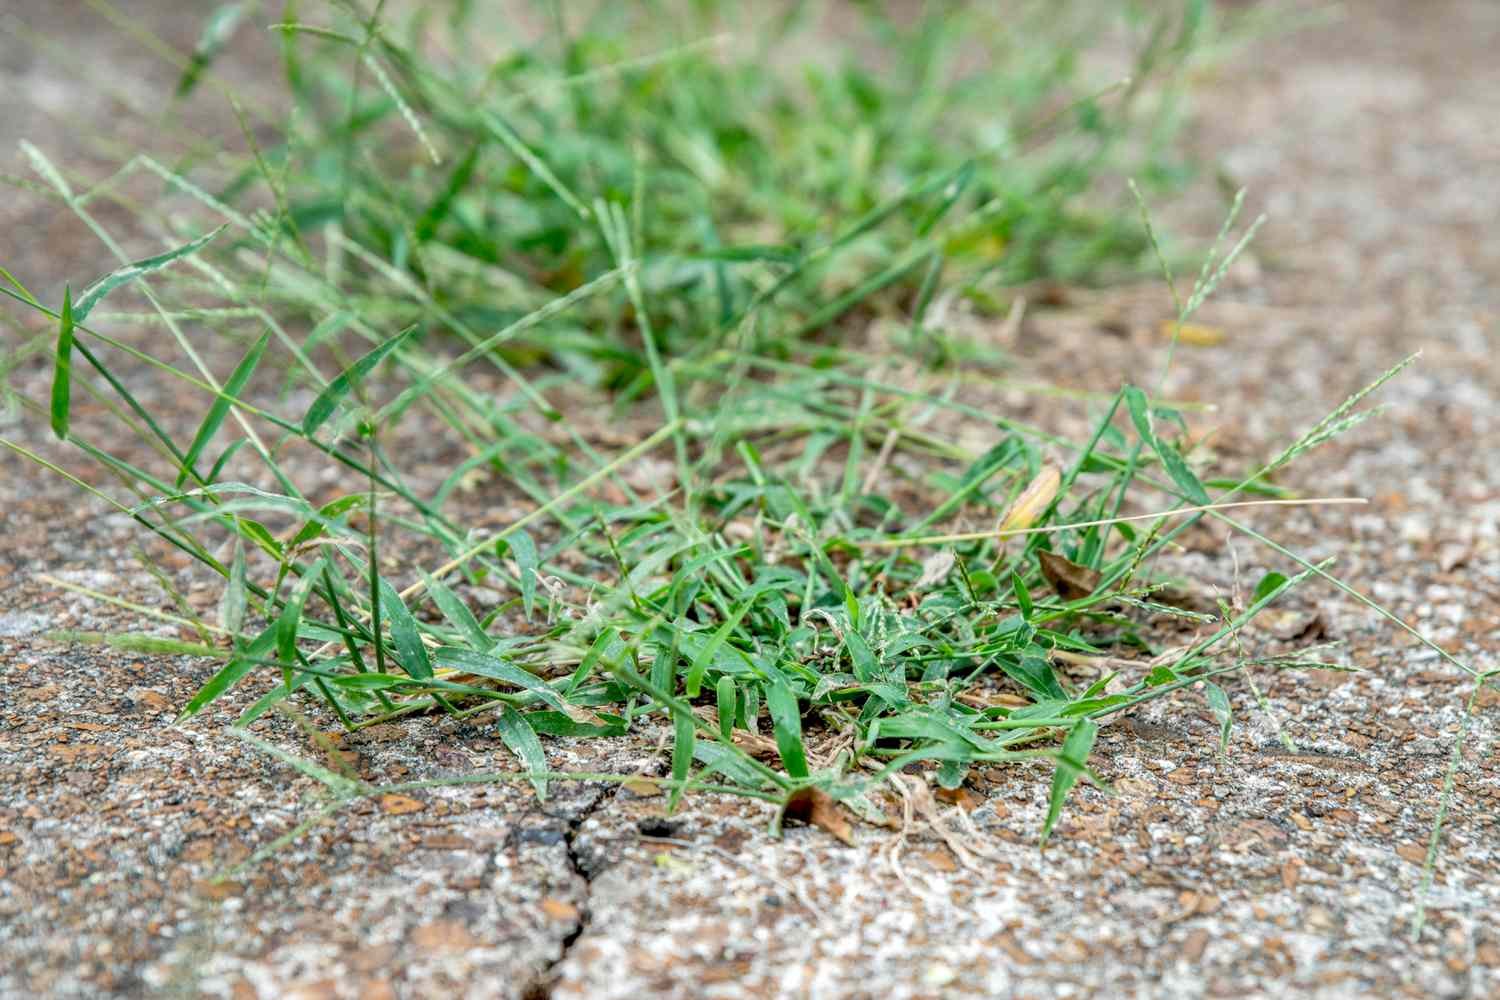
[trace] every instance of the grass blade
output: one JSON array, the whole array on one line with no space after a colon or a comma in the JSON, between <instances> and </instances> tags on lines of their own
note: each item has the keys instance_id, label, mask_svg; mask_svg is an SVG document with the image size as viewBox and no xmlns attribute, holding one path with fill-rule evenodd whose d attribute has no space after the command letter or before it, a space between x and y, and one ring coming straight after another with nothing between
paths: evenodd
<instances>
[{"instance_id":1,"label":"grass blade","mask_svg":"<svg viewBox=\"0 0 1500 1000\"><path fill-rule=\"evenodd\" d=\"M688 698L696 698L701 691L703 680L707 670L728 637L738 626L755 602L753 596L741 604L720 626L694 657L685 679L685 690Z\"/></svg>"},{"instance_id":2,"label":"grass blade","mask_svg":"<svg viewBox=\"0 0 1500 1000\"><path fill-rule=\"evenodd\" d=\"M494 640L486 633L465 602L458 597L448 586L440 581L429 578L426 579L428 593L450 623L458 628L470 645L479 652L487 652L494 644Z\"/></svg>"},{"instance_id":3,"label":"grass blade","mask_svg":"<svg viewBox=\"0 0 1500 1000\"><path fill-rule=\"evenodd\" d=\"M696 742L696 735L692 716L685 714L675 714L674 719L674 741L671 759L672 777L676 783L669 798L668 811L675 811L682 797L690 771Z\"/></svg>"},{"instance_id":4,"label":"grass blade","mask_svg":"<svg viewBox=\"0 0 1500 1000\"><path fill-rule=\"evenodd\" d=\"M253 374L269 342L271 334L268 330L257 341L240 361L223 387L223 395L216 398L184 456L183 463L175 483L181 488L190 474L196 478L196 462L227 416L232 405L229 397L238 397ZM211 476L205 483L212 483Z\"/></svg>"},{"instance_id":5,"label":"grass blade","mask_svg":"<svg viewBox=\"0 0 1500 1000\"><path fill-rule=\"evenodd\" d=\"M1044 847L1059 819L1066 797L1081 775L1098 732L1098 724L1089 719L1083 719L1073 726L1064 741L1061 755L1058 760L1049 796L1048 812L1041 835L1041 843Z\"/></svg>"},{"instance_id":6,"label":"grass blade","mask_svg":"<svg viewBox=\"0 0 1500 1000\"><path fill-rule=\"evenodd\" d=\"M378 587L381 609L390 624L392 640L395 647L399 663L408 675L417 679L432 679L433 673L428 654L420 635L416 621L396 590L385 578L380 577Z\"/></svg>"},{"instance_id":7,"label":"grass blade","mask_svg":"<svg viewBox=\"0 0 1500 1000\"><path fill-rule=\"evenodd\" d=\"M71 358L74 341L75 322L70 288L65 287L55 358L50 410L52 431L60 439L66 439L68 434L71 392Z\"/></svg>"},{"instance_id":8,"label":"grass blade","mask_svg":"<svg viewBox=\"0 0 1500 1000\"><path fill-rule=\"evenodd\" d=\"M801 712L796 698L784 682L774 681L765 685L766 704L772 718L774 736L783 764L789 776L795 779L807 778L809 773L801 731Z\"/></svg>"},{"instance_id":9,"label":"grass blade","mask_svg":"<svg viewBox=\"0 0 1500 1000\"><path fill-rule=\"evenodd\" d=\"M1222 755L1227 749L1233 718L1231 705L1226 694L1220 686L1210 681L1203 681L1204 696L1220 727L1220 735L1219 750Z\"/></svg>"},{"instance_id":10,"label":"grass blade","mask_svg":"<svg viewBox=\"0 0 1500 1000\"><path fill-rule=\"evenodd\" d=\"M357 382L365 378L384 358L403 344L419 328L414 324L377 346L357 360L332 380L308 408L302 422L302 433L310 438L332 415Z\"/></svg>"},{"instance_id":11,"label":"grass blade","mask_svg":"<svg viewBox=\"0 0 1500 1000\"><path fill-rule=\"evenodd\" d=\"M1188 498L1197 504L1206 505L1212 503L1203 485L1174 447L1161 439L1155 434L1147 399L1143 391L1134 386L1127 386L1124 393L1132 420L1142 440L1150 444L1160 458L1167 473Z\"/></svg>"},{"instance_id":12,"label":"grass blade","mask_svg":"<svg viewBox=\"0 0 1500 1000\"><path fill-rule=\"evenodd\" d=\"M244 0L219 5L209 17L189 62L177 84L175 96L181 98L191 93L200 81L203 75L222 50L242 21L245 13Z\"/></svg>"},{"instance_id":13,"label":"grass blade","mask_svg":"<svg viewBox=\"0 0 1500 1000\"><path fill-rule=\"evenodd\" d=\"M184 707L176 721L180 723L190 717L195 715L229 690L253 669L264 662L265 658L275 647L277 631L274 625L265 630L249 644L241 649L207 682L195 694Z\"/></svg>"},{"instance_id":14,"label":"grass blade","mask_svg":"<svg viewBox=\"0 0 1500 1000\"><path fill-rule=\"evenodd\" d=\"M726 742L731 741L736 717L738 696L733 677L726 675L720 678L716 686L716 704L721 738Z\"/></svg>"},{"instance_id":15,"label":"grass blade","mask_svg":"<svg viewBox=\"0 0 1500 1000\"><path fill-rule=\"evenodd\" d=\"M498 734L507 747L516 755L531 775L530 780L536 792L539 801L545 802L547 793L547 779L541 776L547 771L544 751L534 729L524 715L509 706L504 706L497 723Z\"/></svg>"},{"instance_id":16,"label":"grass blade","mask_svg":"<svg viewBox=\"0 0 1500 1000\"><path fill-rule=\"evenodd\" d=\"M532 616L538 579L539 559L537 548L528 533L523 530L516 530L509 539L510 549L519 569L519 584L521 592L524 614L529 622Z\"/></svg>"},{"instance_id":17,"label":"grass blade","mask_svg":"<svg viewBox=\"0 0 1500 1000\"><path fill-rule=\"evenodd\" d=\"M276 622L277 640L277 658L282 663L284 672L283 678L287 688L291 687L291 672L296 660L296 648L297 630L300 623L307 598L312 588L322 576L324 563L321 559L317 564L305 572Z\"/></svg>"},{"instance_id":18,"label":"grass blade","mask_svg":"<svg viewBox=\"0 0 1500 1000\"><path fill-rule=\"evenodd\" d=\"M247 570L243 536L236 536L234 543L234 550L228 576L228 581L220 603L220 626L232 639L236 639L243 626L248 606L247 583Z\"/></svg>"},{"instance_id":19,"label":"grass blade","mask_svg":"<svg viewBox=\"0 0 1500 1000\"><path fill-rule=\"evenodd\" d=\"M164 253L132 262L108 274L84 290L74 307L75 321L80 324L85 322L92 309L107 295L118 288L165 267L196 252L207 244L226 228L226 223L184 245Z\"/></svg>"},{"instance_id":20,"label":"grass blade","mask_svg":"<svg viewBox=\"0 0 1500 1000\"><path fill-rule=\"evenodd\" d=\"M522 668L509 663L497 657L455 647L445 647L438 648L435 654L437 662L442 666L453 668L504 682L534 693L543 701L555 709L569 715L573 714L558 694L546 682Z\"/></svg>"}]
</instances>

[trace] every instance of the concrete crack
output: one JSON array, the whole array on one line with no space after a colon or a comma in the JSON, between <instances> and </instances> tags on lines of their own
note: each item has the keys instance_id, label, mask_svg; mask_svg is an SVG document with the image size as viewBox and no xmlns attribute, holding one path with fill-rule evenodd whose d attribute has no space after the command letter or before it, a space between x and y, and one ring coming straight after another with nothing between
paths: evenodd
<instances>
[{"instance_id":1,"label":"concrete crack","mask_svg":"<svg viewBox=\"0 0 1500 1000\"><path fill-rule=\"evenodd\" d=\"M585 857L578 844L578 836L584 822L607 805L617 794L619 786L614 785L599 790L597 795L580 810L571 815L546 814L566 821L566 826L563 832L563 844L569 867L583 884L583 896L576 925L562 938L559 954L534 976L520 994L522 1000L546 1000L551 997L559 979L561 967L568 957L573 947L589 928L593 917L591 902L593 880L605 866L596 858Z\"/></svg>"}]
</instances>

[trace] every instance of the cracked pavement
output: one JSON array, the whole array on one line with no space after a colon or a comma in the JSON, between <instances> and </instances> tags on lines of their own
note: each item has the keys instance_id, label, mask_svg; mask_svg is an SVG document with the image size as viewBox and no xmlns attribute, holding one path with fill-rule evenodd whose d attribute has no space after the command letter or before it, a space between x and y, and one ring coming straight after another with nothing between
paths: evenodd
<instances>
[{"instance_id":1,"label":"cracked pavement","mask_svg":"<svg viewBox=\"0 0 1500 1000\"><path fill-rule=\"evenodd\" d=\"M1470 686L1435 657L1332 591L1311 591L1291 610L1316 615L1359 671L1261 677L1265 707L1244 687L1231 691L1238 722L1227 754L1217 754L1217 724L1201 703L1180 698L1101 732L1096 759L1115 794L1081 791L1045 854L1036 845L1049 776L1038 767L986 768L957 802L983 854L967 868L928 830L897 844L890 831L862 827L852 850L807 827L768 837L766 805L695 797L668 818L661 797L606 785L557 782L543 805L525 784L449 787L351 804L282 852L220 884L209 880L316 812L321 786L227 736L223 727L263 688L251 684L185 728L168 723L211 669L200 662L47 642L47 630L126 628L133 620L43 583L40 572L158 605L163 597L133 562L134 529L7 453L0 470L0 996L440 997L813 996L1476 997L1500 995L1500 776L1496 691L1476 697L1421 938L1410 940L1428 841ZM1381 395L1391 412L1292 469L1296 486L1374 499L1360 514L1314 510L1254 522L1322 558L1482 669L1493 669L1500 636L1500 423L1500 234L1484 214L1500 201L1498 4L1370 0L1334 23L1260 41L1203 81L1190 140L1273 216L1251 254L1201 316L1226 342L1180 349L1166 392L1220 405L1204 423L1221 453L1247 461L1286 440L1411 349L1424 349L1422 363ZM73 2L27 11L93 56L74 74L0 34L0 87L23 98L0 119L0 155L27 137L97 177L108 158L63 118L98 63L141 100L173 75ZM1159 370L1165 294L1152 287L1073 294L1071 305L1034 310L1014 347L1029 378L1113 390L1121 371ZM331 738L340 764L366 780L389 783L515 767L493 730L433 717ZM102 265L87 233L33 200L0 202L0 261L48 295ZM663 735L648 729L631 739L546 742L555 769L660 774ZM1206 529L1187 537L1177 567L1208 593L1225 596L1267 556ZM1085 414L1065 401L1009 396L981 401L1066 431ZM1185 232L1209 239L1223 206L1191 199L1162 213ZM262 735L299 755L327 754L289 719L270 720ZM192 31L166 4L131 6L167 34ZM43 429L28 421L2 433L53 456ZM191 598L213 599L187 565L166 562ZM16 374L35 393L47 377L40 363ZM97 122L119 111L105 101L82 109ZM122 114L115 138L145 128ZM1299 753L1282 751L1278 727L1296 739Z\"/></svg>"}]
</instances>

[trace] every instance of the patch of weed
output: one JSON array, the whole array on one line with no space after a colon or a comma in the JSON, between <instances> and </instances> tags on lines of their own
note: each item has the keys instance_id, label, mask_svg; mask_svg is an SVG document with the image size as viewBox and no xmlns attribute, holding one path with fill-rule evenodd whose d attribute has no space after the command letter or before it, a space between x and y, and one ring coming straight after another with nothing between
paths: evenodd
<instances>
[{"instance_id":1,"label":"patch of weed","mask_svg":"<svg viewBox=\"0 0 1500 1000\"><path fill-rule=\"evenodd\" d=\"M160 180L164 206L130 205L162 232L163 252L129 262L92 207L116 196L118 177L81 191L35 146L25 150L46 188L121 257L121 267L51 310L7 273L6 296L56 324L16 352L54 354L51 399L19 401L129 491L115 498L13 441L8 446L77 481L224 581L217 619L137 609L197 633L200 642L112 636L127 647L220 655L225 664L183 709L191 717L256 672L279 680L238 719L245 728L292 696L313 696L350 730L421 712L490 717L540 797L559 776L546 768L546 738L623 735L654 719L673 732L668 791L711 790L781 801L814 786L871 815L882 780L919 761L951 789L975 766L1042 758L1056 766L1044 839L1087 764L1099 722L1145 701L1196 688L1228 731L1230 703L1214 679L1247 667L1219 649L1261 610L1311 575L1341 581L1226 514L1238 502L1289 502L1269 481L1276 469L1362 419L1357 397L1258 470L1206 479L1176 408L1133 385L1093 400L1093 433L1073 442L965 402L944 315L1002 313L1016 284L1039 279L1077 281L1140 270L1155 234L1096 190L1099 178L1167 178L1175 169L1154 129L1171 116L1170 84L1206 17L1203 3L1186 2L1145 26L1130 83L1089 80L1082 53L1100 40L1103 4L1006 5L1006 20L977 4L903 23L874 14L854 30L871 45L862 55L796 54L803 7L720 38L732 10L710 4L602 4L587 24L555 24L534 44L487 56L473 46L485 13L467 2L395 26L374 9L343 1L276 25L295 114L267 137L247 112L246 155L223 150L169 165L141 153L126 168ZM1249 604L1207 618L1157 601L1152 558L1205 516L1247 533L1298 565L1262 581ZM180 92L204 85L237 22L223 9L185 65ZM203 412L189 434L136 388L149 368ZM1178 314L1187 321L1245 242L1224 253L1239 201ZM1149 614L1180 614L1205 627L1187 647L1163 650L1142 625ZM290 760L345 800L369 791L308 761ZM198 346L207 332L239 349L218 371ZM150 309L100 318L103 300L139 294ZM77 412L83 399L113 422L104 436ZM1106 667L1086 682L1057 669L1063 662ZM127 320L148 326L148 339L109 332ZM1142 649L1121 673L1111 649ZM480 523L472 494L503 515Z\"/></svg>"}]
</instances>

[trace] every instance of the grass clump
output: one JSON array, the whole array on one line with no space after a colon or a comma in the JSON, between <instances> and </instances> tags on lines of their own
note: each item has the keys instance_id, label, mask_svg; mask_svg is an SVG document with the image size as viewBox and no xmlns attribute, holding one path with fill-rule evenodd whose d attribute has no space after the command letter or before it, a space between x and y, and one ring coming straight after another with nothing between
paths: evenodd
<instances>
[{"instance_id":1,"label":"grass clump","mask_svg":"<svg viewBox=\"0 0 1500 1000\"><path fill-rule=\"evenodd\" d=\"M126 168L160 180L162 203L129 202L114 179L81 192L35 147L26 150L45 186L118 252L91 205L113 197L158 229L168 249L122 267L51 310L13 278L6 295L57 324L16 350L55 358L51 402L20 401L129 492L109 502L224 581L218 615L153 613L199 638L112 637L117 644L219 657L225 663L183 710L191 717L258 672L277 679L238 719L245 728L293 696L311 695L350 730L425 711L491 719L541 796L547 793L546 737L618 737L657 722L673 732L667 785L780 800L815 786L873 815L869 792L906 765L925 761L952 788L976 765L1042 758L1056 765L1046 836L1108 716L1184 688L1198 688L1228 728L1230 702L1213 679L1236 670L1297 668L1305 659L1250 663L1218 652L1253 615L1324 566L1267 576L1246 605L1205 619L1192 645L1168 651L1143 627L1144 613L1194 616L1161 603L1152 558L1192 524L1248 494L1277 496L1268 472L1360 419L1341 410L1262 469L1231 479L1203 475L1178 412L1133 385L1099 401L1088 438L1069 442L958 397L985 366L955 351L933 305L999 311L1022 281L1094 279L1141 269L1152 241L1129 212L1100 210L1099 177L1172 175L1154 132L1171 110L1152 80L1172 80L1207 15L1191 1L1146 24L1132 82L1114 89L1087 78L1081 47L1100 40L1101 4L1036 5L1003 23L979 4L899 23L874 13L857 28L878 42L865 61L793 58L800 12L713 40L728 11L711 4L602 5L586 28L555 24L537 45L485 58L468 48L485 11L465 2L394 25L383 7L336 2L303 21L295 4L276 27L295 114L268 139L249 126L245 154L220 146L169 165L140 154ZM187 429L142 397L141 371L164 378L203 414ZM216 20L179 90L210 82L227 21ZM1116 649L1139 649L1138 668L1074 682L1058 663L1108 664ZM1233 259L1215 246L1179 316L1186 320ZM149 310L101 317L103 299L139 294ZM80 399L115 423L106 439L76 413ZM109 328L134 322L153 331L147 342Z\"/></svg>"},{"instance_id":2,"label":"grass clump","mask_svg":"<svg viewBox=\"0 0 1500 1000\"><path fill-rule=\"evenodd\" d=\"M424 10L401 26L350 4L335 4L304 21L294 11L274 28L284 41L287 88L298 112L253 158L191 157L158 174L213 206L254 204L233 247L277 251L266 295L310 318L327 316L331 297L354 308L365 323L393 329L416 323L478 341L484 332L511 330L484 350L511 364L548 363L593 386L649 395L653 377L644 319L662 355L702 354L726 343L783 356L810 339L833 345L874 316L899 312L913 324L912 348L933 361L944 359L942 332L921 323L939 289L979 310L1002 308L1007 287L1035 279L1094 280L1137 270L1145 244L1134 221L1102 206L1100 178L1137 175L1161 189L1184 172L1152 131L1169 128L1172 108L1150 84L1174 80L1203 21L1202 3L1189 3L1137 25L1093 3L956 6L903 23L874 9L803 4L749 18L733 4L604 4L585 16L559 7L535 45L485 57L472 48L498 26L487 5L455 4L444 18ZM562 314L517 330L515 321L624 267L629 259L650 315L597 286ZM1101 77L1079 49L1122 23L1143 35L1126 79ZM841 50L830 56L820 11L850 19ZM237 285L257 281L262 264L252 258L244 270L225 265ZM313 244L341 253L335 291L327 288L328 261Z\"/></svg>"}]
</instances>

